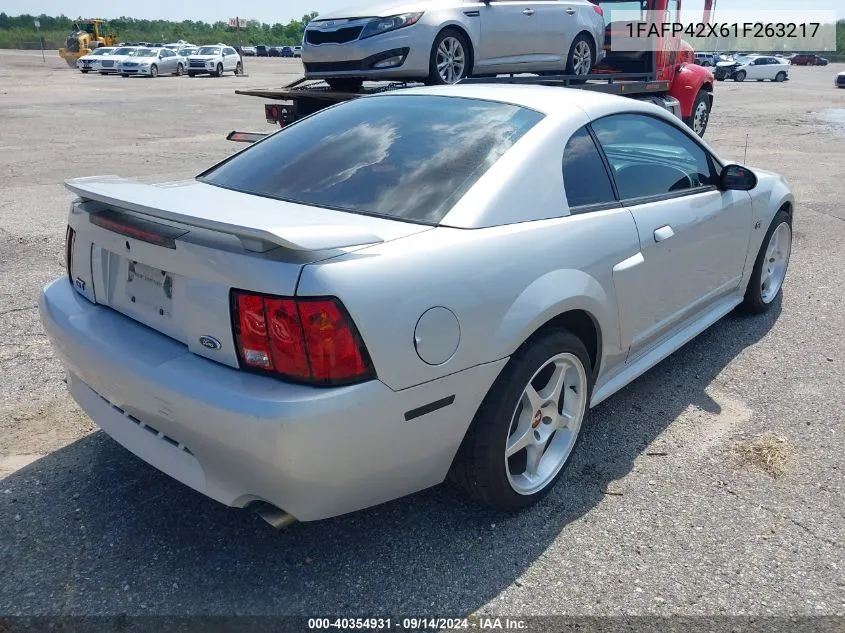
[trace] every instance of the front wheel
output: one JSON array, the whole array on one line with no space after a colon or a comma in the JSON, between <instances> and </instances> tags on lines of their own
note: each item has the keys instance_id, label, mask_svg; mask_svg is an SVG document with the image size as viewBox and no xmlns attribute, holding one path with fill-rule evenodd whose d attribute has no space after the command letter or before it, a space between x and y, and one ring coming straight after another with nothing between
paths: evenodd
<instances>
[{"instance_id":1,"label":"front wheel","mask_svg":"<svg viewBox=\"0 0 845 633\"><path fill-rule=\"evenodd\" d=\"M190 71L188 71L187 74L188 77L195 77L197 73Z\"/></svg>"},{"instance_id":2,"label":"front wheel","mask_svg":"<svg viewBox=\"0 0 845 633\"><path fill-rule=\"evenodd\" d=\"M215 70L215 76L220 78L223 74L223 68L222 64L218 63Z\"/></svg>"},{"instance_id":3,"label":"front wheel","mask_svg":"<svg viewBox=\"0 0 845 633\"><path fill-rule=\"evenodd\" d=\"M181 64L177 64L176 75L178 76L182 76L184 72L184 68L182 64L180 63Z\"/></svg>"},{"instance_id":4,"label":"front wheel","mask_svg":"<svg viewBox=\"0 0 845 633\"><path fill-rule=\"evenodd\" d=\"M746 311L753 313L762 313L768 311L781 291L787 271L791 253L792 237L792 221L790 215L784 210L780 210L775 216L764 238L754 266L744 298L743 305Z\"/></svg>"},{"instance_id":5,"label":"front wheel","mask_svg":"<svg viewBox=\"0 0 845 633\"><path fill-rule=\"evenodd\" d=\"M158 70L157 65L153 64L150 68L150 78L154 78L158 76Z\"/></svg>"},{"instance_id":6,"label":"front wheel","mask_svg":"<svg viewBox=\"0 0 845 633\"><path fill-rule=\"evenodd\" d=\"M81 71L82 74L86 74L90 71L86 69L82 70Z\"/></svg>"},{"instance_id":7,"label":"front wheel","mask_svg":"<svg viewBox=\"0 0 845 633\"><path fill-rule=\"evenodd\" d=\"M694 133L702 138L708 126L711 106L711 100L708 93L704 90L700 90L693 105L691 115L684 120L688 127L694 131Z\"/></svg>"},{"instance_id":8,"label":"front wheel","mask_svg":"<svg viewBox=\"0 0 845 633\"><path fill-rule=\"evenodd\" d=\"M590 358L582 341L568 330L555 330L528 341L510 360L487 394L461 445L450 470L450 478L461 486L474 498L500 510L516 510L532 505L548 493L563 471L576 444L589 403L592 387Z\"/></svg>"},{"instance_id":9,"label":"front wheel","mask_svg":"<svg viewBox=\"0 0 845 633\"><path fill-rule=\"evenodd\" d=\"M442 85L455 84L470 74L470 58L469 45L464 35L455 30L445 30L438 35L434 42L430 53L429 74L425 82L429 85Z\"/></svg>"},{"instance_id":10,"label":"front wheel","mask_svg":"<svg viewBox=\"0 0 845 633\"><path fill-rule=\"evenodd\" d=\"M747 75L745 71L738 71L734 76L734 80L737 82L743 82L746 78Z\"/></svg>"}]
</instances>

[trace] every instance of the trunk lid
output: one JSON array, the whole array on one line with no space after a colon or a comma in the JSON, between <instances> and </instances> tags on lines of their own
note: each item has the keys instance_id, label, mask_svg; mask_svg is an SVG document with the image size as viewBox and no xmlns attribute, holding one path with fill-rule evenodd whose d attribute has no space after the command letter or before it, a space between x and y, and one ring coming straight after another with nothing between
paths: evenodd
<instances>
[{"instance_id":1,"label":"trunk lid","mask_svg":"<svg viewBox=\"0 0 845 633\"><path fill-rule=\"evenodd\" d=\"M229 296L231 288L284 296L294 296L302 267L358 248L431 229L426 226L289 203L236 192L195 181L150 185L112 176L70 180L65 185L81 198L73 203L69 223L76 233L73 243L72 277L75 288L90 300L111 308L186 345L192 352L237 368L238 362L231 327Z\"/></svg>"}]
</instances>

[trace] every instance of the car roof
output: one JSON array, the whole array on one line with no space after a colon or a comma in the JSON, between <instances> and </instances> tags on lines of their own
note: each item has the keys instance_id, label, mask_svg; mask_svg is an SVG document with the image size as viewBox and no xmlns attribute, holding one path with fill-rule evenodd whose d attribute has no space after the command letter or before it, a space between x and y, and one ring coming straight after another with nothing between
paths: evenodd
<instances>
[{"instance_id":1,"label":"car roof","mask_svg":"<svg viewBox=\"0 0 845 633\"><path fill-rule=\"evenodd\" d=\"M664 115L666 111L653 104L625 97L586 90L553 86L514 84L457 84L448 86L432 86L404 89L400 91L381 93L371 96L420 95L437 95L493 101L517 105L540 112L548 116L566 119L576 107L593 119L610 113L624 111L642 111Z\"/></svg>"}]
</instances>

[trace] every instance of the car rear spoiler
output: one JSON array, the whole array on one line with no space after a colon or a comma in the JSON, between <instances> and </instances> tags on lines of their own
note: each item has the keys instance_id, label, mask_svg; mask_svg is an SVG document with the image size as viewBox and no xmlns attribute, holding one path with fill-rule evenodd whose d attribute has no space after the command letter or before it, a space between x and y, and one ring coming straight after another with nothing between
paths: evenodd
<instances>
[{"instance_id":1,"label":"car rear spoiler","mask_svg":"<svg viewBox=\"0 0 845 633\"><path fill-rule=\"evenodd\" d=\"M99 176L72 179L65 181L65 186L72 192L84 199L98 202L118 210L126 210L147 216L234 235L239 239L246 250L264 252L279 247L297 251L318 251L381 243L385 240L370 231L357 226L337 224L271 224L259 221L251 225L238 224L228 220L246 215L243 211L211 217L187 213L180 203L180 198L172 195L166 186L148 185L116 176Z\"/></svg>"}]
</instances>

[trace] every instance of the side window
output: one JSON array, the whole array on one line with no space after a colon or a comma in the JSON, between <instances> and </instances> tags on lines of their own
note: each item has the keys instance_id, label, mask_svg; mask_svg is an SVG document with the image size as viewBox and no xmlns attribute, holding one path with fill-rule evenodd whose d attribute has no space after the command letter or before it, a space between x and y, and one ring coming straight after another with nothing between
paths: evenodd
<instances>
[{"instance_id":1,"label":"side window","mask_svg":"<svg viewBox=\"0 0 845 633\"><path fill-rule=\"evenodd\" d=\"M612 168L620 199L625 200L643 197L680 193L716 184L716 179L710 158L705 150L689 136L672 125L654 117L638 114L622 114L608 116L593 123L593 128Z\"/></svg>"},{"instance_id":2,"label":"side window","mask_svg":"<svg viewBox=\"0 0 845 633\"><path fill-rule=\"evenodd\" d=\"M231 55L235 54L235 53L234 49L230 48L227 48L223 50L226 56Z\"/></svg>"},{"instance_id":3,"label":"side window","mask_svg":"<svg viewBox=\"0 0 845 633\"><path fill-rule=\"evenodd\" d=\"M564 186L569 206L573 213L577 213L579 207L598 204L615 202L615 198L610 180L605 165L593 140L586 128L580 128L569 140L564 150L563 163L563 172Z\"/></svg>"}]
</instances>

